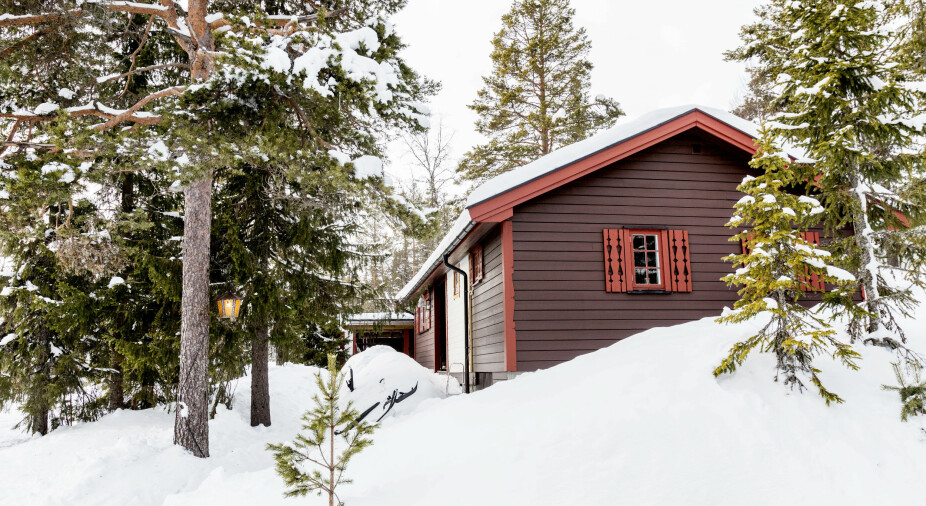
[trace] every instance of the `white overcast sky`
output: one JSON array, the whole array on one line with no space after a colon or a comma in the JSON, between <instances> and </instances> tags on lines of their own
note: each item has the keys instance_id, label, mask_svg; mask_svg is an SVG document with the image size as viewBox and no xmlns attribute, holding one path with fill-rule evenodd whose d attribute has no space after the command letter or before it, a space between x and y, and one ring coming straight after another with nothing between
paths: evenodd
<instances>
[{"instance_id":1,"label":"white overcast sky","mask_svg":"<svg viewBox=\"0 0 926 506\"><path fill-rule=\"evenodd\" d=\"M592 44L590 59L594 66L592 77L592 96L603 94L618 100L628 115L635 116L657 108L693 103L728 109L745 88L745 75L741 64L724 62L722 53L739 45L739 28L753 19L753 10L759 0L571 0L576 13L573 24L585 28ZM423 74L442 83L443 89L431 102L433 124L440 118L454 133L452 149L455 159L481 140L473 127L476 115L468 109L482 83L481 77L490 71L491 38L501 25L501 16L510 9L510 0L409 0L408 7L391 19L407 47L404 55L410 65ZM389 172L401 179L407 179L410 159L399 144L391 146Z\"/></svg>"}]
</instances>

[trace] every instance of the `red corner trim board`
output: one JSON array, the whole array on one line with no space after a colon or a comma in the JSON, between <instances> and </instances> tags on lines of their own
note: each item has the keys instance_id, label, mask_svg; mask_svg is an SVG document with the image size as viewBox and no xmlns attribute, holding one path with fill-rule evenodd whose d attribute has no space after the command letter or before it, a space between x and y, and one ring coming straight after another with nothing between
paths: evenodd
<instances>
[{"instance_id":1,"label":"red corner trim board","mask_svg":"<svg viewBox=\"0 0 926 506\"><path fill-rule=\"evenodd\" d=\"M504 292L503 298L505 325L504 330L505 371L517 371L516 344L516 338L514 316L515 295L513 281L514 264L513 259L513 237L511 221L503 221L501 225L501 237Z\"/></svg>"}]
</instances>

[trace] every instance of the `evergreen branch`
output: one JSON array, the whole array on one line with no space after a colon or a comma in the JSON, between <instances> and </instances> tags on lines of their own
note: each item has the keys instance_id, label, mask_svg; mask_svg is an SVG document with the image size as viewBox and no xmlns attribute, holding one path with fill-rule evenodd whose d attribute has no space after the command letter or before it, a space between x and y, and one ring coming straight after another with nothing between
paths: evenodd
<instances>
[{"instance_id":1,"label":"evergreen branch","mask_svg":"<svg viewBox=\"0 0 926 506\"><path fill-rule=\"evenodd\" d=\"M191 65L180 63L169 63L165 64L154 65L131 70L121 74L108 76L97 81L100 84L130 76L144 72L169 68L176 68L191 69Z\"/></svg>"},{"instance_id":2,"label":"evergreen branch","mask_svg":"<svg viewBox=\"0 0 926 506\"><path fill-rule=\"evenodd\" d=\"M47 23L52 23L60 20L68 16L78 16L82 14L82 10L76 9L74 10L56 13L47 13L32 15L9 16L0 18L0 27L6 27L32 25Z\"/></svg>"}]
</instances>

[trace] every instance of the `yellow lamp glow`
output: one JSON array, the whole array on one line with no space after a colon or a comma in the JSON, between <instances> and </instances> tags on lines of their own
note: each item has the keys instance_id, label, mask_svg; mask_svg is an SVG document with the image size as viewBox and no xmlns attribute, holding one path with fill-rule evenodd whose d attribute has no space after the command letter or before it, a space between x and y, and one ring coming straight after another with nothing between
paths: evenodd
<instances>
[{"instance_id":1,"label":"yellow lamp glow","mask_svg":"<svg viewBox=\"0 0 926 506\"><path fill-rule=\"evenodd\" d=\"M235 318L238 316L242 299L231 293L227 293L218 298L218 302L219 316L222 318Z\"/></svg>"}]
</instances>

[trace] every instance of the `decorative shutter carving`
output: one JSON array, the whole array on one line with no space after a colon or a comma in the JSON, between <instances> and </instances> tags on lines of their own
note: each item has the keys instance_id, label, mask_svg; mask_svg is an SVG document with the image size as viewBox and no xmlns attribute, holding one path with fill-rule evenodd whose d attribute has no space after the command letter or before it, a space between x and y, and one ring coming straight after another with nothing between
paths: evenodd
<instances>
[{"instance_id":1,"label":"decorative shutter carving","mask_svg":"<svg viewBox=\"0 0 926 506\"><path fill-rule=\"evenodd\" d=\"M806 274L810 270L805 267L805 274L799 278L802 291L825 291L825 284L822 278L815 273ZM811 231L802 232L802 238L806 241L814 245L819 245L819 232Z\"/></svg>"},{"instance_id":2,"label":"decorative shutter carving","mask_svg":"<svg viewBox=\"0 0 926 506\"><path fill-rule=\"evenodd\" d=\"M629 291L630 283L632 274L627 266L631 264L625 260L630 257L630 240L629 231L625 229L603 229L603 243L604 251L606 292L612 292L616 293Z\"/></svg>"},{"instance_id":3,"label":"decorative shutter carving","mask_svg":"<svg viewBox=\"0 0 926 506\"><path fill-rule=\"evenodd\" d=\"M688 233L686 230L668 230L666 235L669 263L667 270L667 290L674 292L692 292L690 252Z\"/></svg>"}]
</instances>

